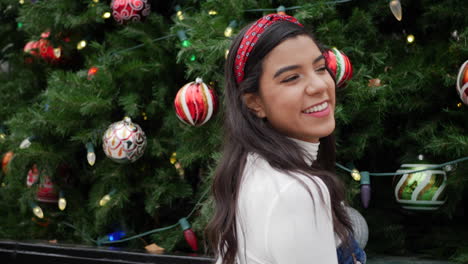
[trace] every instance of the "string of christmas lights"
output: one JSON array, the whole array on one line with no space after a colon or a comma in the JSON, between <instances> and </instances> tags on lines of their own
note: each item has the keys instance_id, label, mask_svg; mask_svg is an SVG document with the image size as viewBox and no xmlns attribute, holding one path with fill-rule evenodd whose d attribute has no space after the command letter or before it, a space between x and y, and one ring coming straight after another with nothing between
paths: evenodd
<instances>
[{"instance_id":1,"label":"string of christmas lights","mask_svg":"<svg viewBox=\"0 0 468 264\"><path fill-rule=\"evenodd\" d=\"M142 233L126 238L115 240L110 241L106 235L97 239L93 239L88 235L82 232L82 237L89 241L94 243L99 246L108 244L112 244L124 242L149 235L155 233L164 231L180 226L184 229L184 234L192 249L194 248L193 241L189 241L186 234L188 230L189 231L194 232L190 228L187 219L189 219L201 204L201 202L209 192L210 188L207 189L201 196L195 205L192 210L187 216L180 219L178 223L168 226L147 231L147 232ZM65 225L74 229L78 231L78 228L71 224L67 222L61 222ZM195 249L196 247L196 240L195 242Z\"/></svg>"}]
</instances>

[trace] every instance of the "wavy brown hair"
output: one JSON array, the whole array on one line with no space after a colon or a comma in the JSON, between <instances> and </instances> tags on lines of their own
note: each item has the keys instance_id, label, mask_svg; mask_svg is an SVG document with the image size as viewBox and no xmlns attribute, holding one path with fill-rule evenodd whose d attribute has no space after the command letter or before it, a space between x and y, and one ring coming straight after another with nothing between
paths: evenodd
<instances>
[{"instance_id":1,"label":"wavy brown hair","mask_svg":"<svg viewBox=\"0 0 468 264\"><path fill-rule=\"evenodd\" d=\"M297 143L275 130L266 119L262 119L250 111L243 99L243 95L247 93L259 93L259 81L262 73L263 59L274 48L287 39L302 35L310 36L323 53L323 48L318 43L313 36L302 27L290 22L281 21L271 25L265 30L253 49L245 66L244 80L238 85L236 82L233 70L236 52L245 33L252 24L246 26L235 38L229 50L229 56L225 65L225 94L224 98L225 114L223 156L218 164L212 188L215 205L215 213L206 229L206 235L210 246L216 258L221 257L224 264L234 264L238 248L236 224L236 215L237 201L246 160L248 153L256 153L262 156L273 168L286 172L295 172L303 174L313 181L312 175L320 178L326 185L330 194L334 231L345 245L349 242L348 237L352 232L350 221L345 209L341 203L344 199L344 186L335 174L335 142L333 134L320 139L320 146L317 159L312 166L308 166L303 156L308 154ZM306 187L305 183L296 176L290 176L294 177ZM306 188L312 197L310 190Z\"/></svg>"}]
</instances>

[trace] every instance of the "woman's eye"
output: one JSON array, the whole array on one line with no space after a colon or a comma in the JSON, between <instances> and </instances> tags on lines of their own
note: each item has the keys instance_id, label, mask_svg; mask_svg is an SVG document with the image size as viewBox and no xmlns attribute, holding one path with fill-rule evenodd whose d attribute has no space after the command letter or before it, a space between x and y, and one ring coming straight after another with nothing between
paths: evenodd
<instances>
[{"instance_id":1,"label":"woman's eye","mask_svg":"<svg viewBox=\"0 0 468 264\"><path fill-rule=\"evenodd\" d=\"M326 71L326 67L324 66L321 67L316 70L317 71L319 72Z\"/></svg>"},{"instance_id":2,"label":"woman's eye","mask_svg":"<svg viewBox=\"0 0 468 264\"><path fill-rule=\"evenodd\" d=\"M297 79L298 78L300 77L298 75L294 75L294 76L289 77L281 81L281 83L284 83L293 81Z\"/></svg>"}]
</instances>

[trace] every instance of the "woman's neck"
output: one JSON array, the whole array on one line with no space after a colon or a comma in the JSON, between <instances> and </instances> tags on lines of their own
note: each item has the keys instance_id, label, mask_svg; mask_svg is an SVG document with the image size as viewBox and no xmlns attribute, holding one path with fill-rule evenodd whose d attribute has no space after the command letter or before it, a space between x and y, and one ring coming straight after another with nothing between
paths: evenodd
<instances>
[{"instance_id":1,"label":"woman's neck","mask_svg":"<svg viewBox=\"0 0 468 264\"><path fill-rule=\"evenodd\" d=\"M304 149L308 157L306 158L306 162L310 165L317 159L320 142L314 143L288 137L290 139L297 143L300 147Z\"/></svg>"}]
</instances>

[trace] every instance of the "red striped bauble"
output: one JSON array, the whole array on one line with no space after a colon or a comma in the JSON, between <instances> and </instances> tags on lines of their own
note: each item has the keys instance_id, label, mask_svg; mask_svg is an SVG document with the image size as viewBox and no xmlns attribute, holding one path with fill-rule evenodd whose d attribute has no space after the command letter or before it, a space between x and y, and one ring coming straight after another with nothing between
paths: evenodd
<instances>
[{"instance_id":1,"label":"red striped bauble","mask_svg":"<svg viewBox=\"0 0 468 264\"><path fill-rule=\"evenodd\" d=\"M329 68L335 76L336 83L338 87L342 86L347 80L350 80L353 74L353 71L351 63L348 57L342 52L335 48L327 50L324 54L327 64Z\"/></svg>"},{"instance_id":2,"label":"red striped bauble","mask_svg":"<svg viewBox=\"0 0 468 264\"><path fill-rule=\"evenodd\" d=\"M216 95L213 89L204 83L201 78L197 78L195 82L191 82L183 86L178 92L175 98L174 103L176 114L179 119L184 123L193 126L200 126L204 124L216 113L218 104Z\"/></svg>"},{"instance_id":3,"label":"red striped bauble","mask_svg":"<svg viewBox=\"0 0 468 264\"><path fill-rule=\"evenodd\" d=\"M142 21L151 13L151 8L150 1L146 0L113 0L111 3L111 7L113 11L112 14L115 20L120 24L124 24L131 21Z\"/></svg>"}]
</instances>

